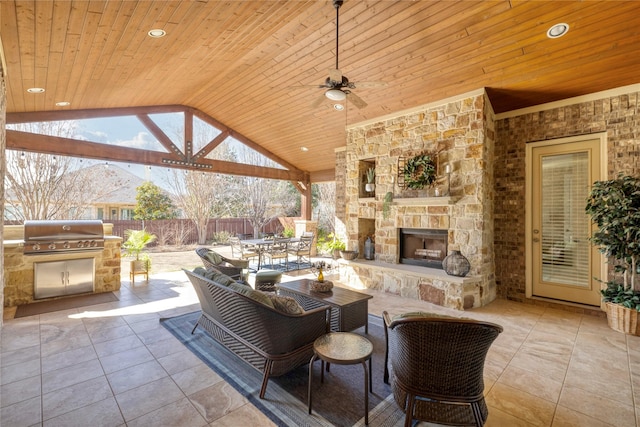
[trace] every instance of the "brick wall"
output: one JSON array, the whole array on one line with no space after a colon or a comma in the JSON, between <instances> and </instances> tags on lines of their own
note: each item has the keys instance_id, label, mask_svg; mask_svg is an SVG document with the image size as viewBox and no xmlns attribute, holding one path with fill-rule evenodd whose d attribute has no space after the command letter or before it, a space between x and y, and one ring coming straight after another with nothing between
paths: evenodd
<instances>
[{"instance_id":1,"label":"brick wall","mask_svg":"<svg viewBox=\"0 0 640 427\"><path fill-rule=\"evenodd\" d=\"M640 93L635 92L623 95L599 99L498 120L495 123L496 134L494 164L495 195L494 200L495 223L494 238L496 281L499 296L526 303L525 291L525 143L602 132L607 132L607 151L608 157L607 172L608 178L614 178L619 172L640 177L640 120L639 101Z\"/></svg>"}]
</instances>

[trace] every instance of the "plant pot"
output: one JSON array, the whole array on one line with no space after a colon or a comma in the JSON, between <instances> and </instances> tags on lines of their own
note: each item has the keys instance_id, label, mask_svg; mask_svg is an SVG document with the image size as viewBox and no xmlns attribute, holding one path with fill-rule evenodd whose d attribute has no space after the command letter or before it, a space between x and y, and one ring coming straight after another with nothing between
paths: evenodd
<instances>
[{"instance_id":1,"label":"plant pot","mask_svg":"<svg viewBox=\"0 0 640 427\"><path fill-rule=\"evenodd\" d=\"M375 191L375 184L373 183L366 183L365 186L365 191L370 193Z\"/></svg>"},{"instance_id":2,"label":"plant pot","mask_svg":"<svg viewBox=\"0 0 640 427\"><path fill-rule=\"evenodd\" d=\"M605 302L605 310L607 314L607 320L610 328L616 331L636 336L640 336L640 322L638 322L638 316L639 312L636 310L627 308L621 305L608 302Z\"/></svg>"}]
</instances>

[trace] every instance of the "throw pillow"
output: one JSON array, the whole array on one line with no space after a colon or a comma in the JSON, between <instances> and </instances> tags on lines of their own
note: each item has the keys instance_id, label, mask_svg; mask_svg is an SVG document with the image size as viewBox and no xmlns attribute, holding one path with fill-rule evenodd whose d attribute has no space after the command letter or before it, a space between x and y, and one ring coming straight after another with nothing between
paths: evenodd
<instances>
[{"instance_id":1,"label":"throw pillow","mask_svg":"<svg viewBox=\"0 0 640 427\"><path fill-rule=\"evenodd\" d=\"M218 270L212 268L208 268L202 275L208 279L217 283L224 286L227 286L232 283L235 283L235 280L228 276Z\"/></svg>"},{"instance_id":2,"label":"throw pillow","mask_svg":"<svg viewBox=\"0 0 640 427\"><path fill-rule=\"evenodd\" d=\"M215 252L209 250L205 256L206 260L207 259L212 263L216 265L221 264L222 260L221 256Z\"/></svg>"},{"instance_id":3,"label":"throw pillow","mask_svg":"<svg viewBox=\"0 0 640 427\"><path fill-rule=\"evenodd\" d=\"M250 287L236 282L227 286L231 289L236 292L246 296L260 303L269 307L274 308L274 305L265 293L255 290Z\"/></svg>"},{"instance_id":4,"label":"throw pillow","mask_svg":"<svg viewBox=\"0 0 640 427\"><path fill-rule=\"evenodd\" d=\"M279 311L283 313L290 314L304 314L304 309L300 305L294 298L267 293L266 295L271 301L274 308Z\"/></svg>"}]
</instances>

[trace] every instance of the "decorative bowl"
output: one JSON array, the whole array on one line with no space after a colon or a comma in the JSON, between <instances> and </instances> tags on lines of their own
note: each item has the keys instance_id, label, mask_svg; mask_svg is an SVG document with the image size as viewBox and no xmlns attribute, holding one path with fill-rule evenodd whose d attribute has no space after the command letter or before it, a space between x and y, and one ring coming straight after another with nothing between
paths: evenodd
<instances>
[{"instance_id":1,"label":"decorative bowl","mask_svg":"<svg viewBox=\"0 0 640 427\"><path fill-rule=\"evenodd\" d=\"M357 258L358 254L358 252L356 251L340 251L341 257L346 260L353 260Z\"/></svg>"},{"instance_id":2,"label":"decorative bowl","mask_svg":"<svg viewBox=\"0 0 640 427\"><path fill-rule=\"evenodd\" d=\"M333 283L330 281L326 281L326 280L322 282L317 281L313 281L310 283L310 287L311 291L318 292L330 292L333 287Z\"/></svg>"}]
</instances>

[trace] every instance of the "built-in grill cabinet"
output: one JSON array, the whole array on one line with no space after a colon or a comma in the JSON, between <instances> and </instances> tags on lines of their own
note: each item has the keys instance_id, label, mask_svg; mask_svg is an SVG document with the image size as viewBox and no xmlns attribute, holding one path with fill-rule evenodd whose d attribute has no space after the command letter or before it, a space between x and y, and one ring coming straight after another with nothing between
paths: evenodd
<instances>
[{"instance_id":1,"label":"built-in grill cabinet","mask_svg":"<svg viewBox=\"0 0 640 427\"><path fill-rule=\"evenodd\" d=\"M25 237L24 250L24 255L33 255L53 253L95 251L100 251L104 249L104 237L103 224L101 220L29 220L24 222L24 233Z\"/></svg>"},{"instance_id":2,"label":"built-in grill cabinet","mask_svg":"<svg viewBox=\"0 0 640 427\"><path fill-rule=\"evenodd\" d=\"M94 291L94 286L95 258L83 258L81 259L75 259L59 261L40 262L34 263L34 298L38 299L92 292Z\"/></svg>"}]
</instances>

